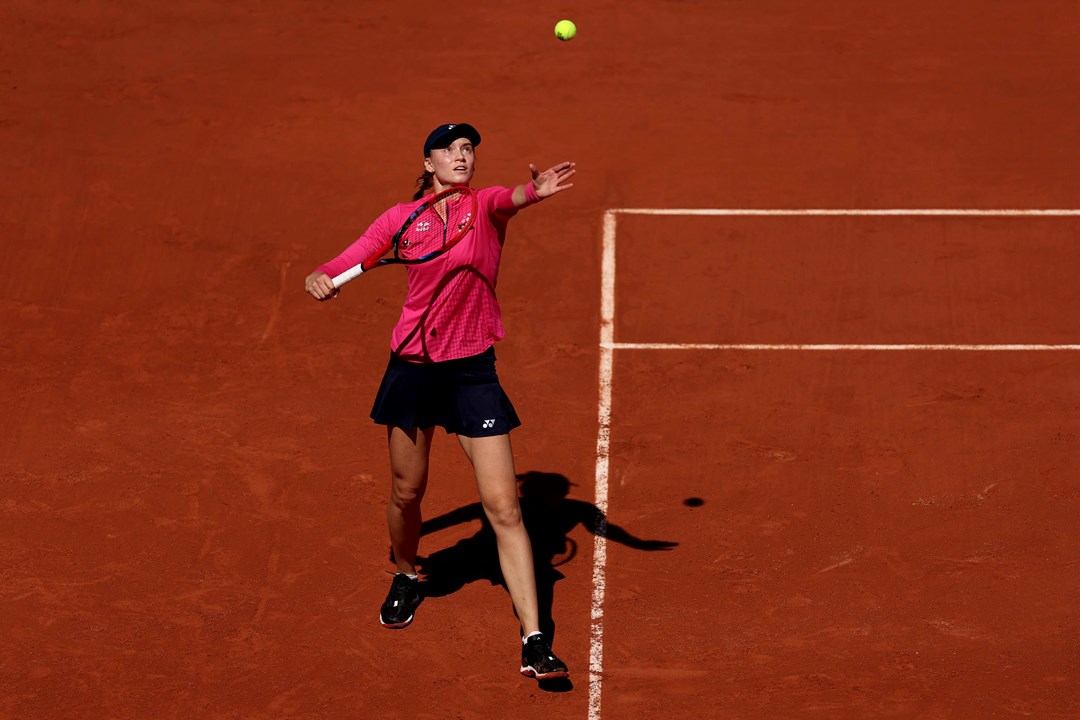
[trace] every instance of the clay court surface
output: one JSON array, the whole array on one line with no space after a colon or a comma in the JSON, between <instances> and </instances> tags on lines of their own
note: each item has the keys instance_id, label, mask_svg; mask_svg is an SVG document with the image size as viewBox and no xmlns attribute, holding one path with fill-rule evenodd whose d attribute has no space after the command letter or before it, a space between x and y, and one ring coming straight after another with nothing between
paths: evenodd
<instances>
[{"instance_id":1,"label":"clay court surface","mask_svg":"<svg viewBox=\"0 0 1080 720\"><path fill-rule=\"evenodd\" d=\"M1080 524L1080 215L863 216L630 214L625 209L1080 209L1079 10L1071 2L704 2L476 3L4 2L0 22L0 718L368 719L1073 718L1080 715L1078 616ZM354 282L333 303L317 304L302 292L304 275L345 247L382 209L411 195L424 135L438 123L468 121L483 132L476 185L523 183L529 166L577 161L576 188L512 221L498 288L508 335L498 347L500 375L526 424L513 435L527 519L571 683L547 688L517 675L517 626L457 441L438 432L421 549L431 591L407 631L383 631L375 618L390 579L383 504L389 480L384 433L367 419L403 294L403 273L385 268ZM550 30L562 16L578 22L578 38L559 44Z\"/></svg>"}]
</instances>

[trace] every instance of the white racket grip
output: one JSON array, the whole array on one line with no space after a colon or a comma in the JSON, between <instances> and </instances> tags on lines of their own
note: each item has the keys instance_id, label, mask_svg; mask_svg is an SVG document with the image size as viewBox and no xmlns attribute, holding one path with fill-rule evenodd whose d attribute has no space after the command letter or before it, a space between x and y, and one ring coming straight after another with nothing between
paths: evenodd
<instances>
[{"instance_id":1,"label":"white racket grip","mask_svg":"<svg viewBox=\"0 0 1080 720\"><path fill-rule=\"evenodd\" d=\"M354 279L364 272L363 266L359 264L332 278L332 282L335 288L339 288L346 283Z\"/></svg>"}]
</instances>

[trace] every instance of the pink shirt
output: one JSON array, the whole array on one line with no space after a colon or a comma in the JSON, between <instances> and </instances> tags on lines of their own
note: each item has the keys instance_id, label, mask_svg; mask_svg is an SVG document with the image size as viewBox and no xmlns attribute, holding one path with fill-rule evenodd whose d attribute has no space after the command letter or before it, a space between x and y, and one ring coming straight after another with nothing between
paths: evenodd
<instances>
[{"instance_id":1,"label":"pink shirt","mask_svg":"<svg viewBox=\"0 0 1080 720\"><path fill-rule=\"evenodd\" d=\"M494 186L477 190L478 213L472 227L462 240L442 256L421 264L406 266L407 291L401 315L391 334L391 349L404 358L416 362L437 362L479 354L505 336L495 290L507 223L518 212L512 200L513 188ZM394 235L414 209L421 204L422 200L396 205L379 216L363 234L336 258L317 269L333 277L363 261Z\"/></svg>"}]
</instances>

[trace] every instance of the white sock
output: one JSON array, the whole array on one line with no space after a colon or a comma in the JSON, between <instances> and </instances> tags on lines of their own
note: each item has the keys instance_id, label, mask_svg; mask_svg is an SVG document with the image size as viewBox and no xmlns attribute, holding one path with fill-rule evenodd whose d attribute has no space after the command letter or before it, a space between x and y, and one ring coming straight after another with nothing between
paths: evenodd
<instances>
[{"instance_id":1,"label":"white sock","mask_svg":"<svg viewBox=\"0 0 1080 720\"><path fill-rule=\"evenodd\" d=\"M534 636L542 635L543 634L539 631L534 631L522 639L523 644L527 643L528 639Z\"/></svg>"}]
</instances>

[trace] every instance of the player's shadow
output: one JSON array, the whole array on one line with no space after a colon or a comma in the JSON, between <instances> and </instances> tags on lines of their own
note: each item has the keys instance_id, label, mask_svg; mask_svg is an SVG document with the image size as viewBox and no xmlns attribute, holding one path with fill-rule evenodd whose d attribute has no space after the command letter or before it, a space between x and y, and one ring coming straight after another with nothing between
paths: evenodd
<instances>
[{"instance_id":1,"label":"player's shadow","mask_svg":"<svg viewBox=\"0 0 1080 720\"><path fill-rule=\"evenodd\" d=\"M670 541L640 539L621 527L608 523L606 517L594 504L569 498L571 482L561 474L532 471L518 475L521 508L533 549L541 630L550 638L554 638L555 628L552 613L555 584L565 577L558 568L574 560L578 551L577 543L569 535L579 524L594 535L600 533L609 541L620 543L634 549L646 551L669 550L678 544ZM421 536L428 535L457 525L479 521L481 526L475 534L451 546L418 558L423 597L441 597L454 593L468 583L482 580L505 586L499 565L494 532L483 511L481 504L476 502L423 522Z\"/></svg>"}]
</instances>

